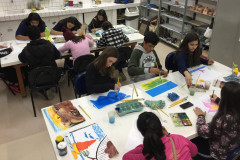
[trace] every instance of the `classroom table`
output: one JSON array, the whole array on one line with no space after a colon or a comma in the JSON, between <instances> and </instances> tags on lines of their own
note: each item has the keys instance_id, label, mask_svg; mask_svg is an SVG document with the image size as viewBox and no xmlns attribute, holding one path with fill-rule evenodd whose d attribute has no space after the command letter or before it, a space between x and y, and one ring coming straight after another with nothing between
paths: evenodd
<instances>
[{"instance_id":1,"label":"classroom table","mask_svg":"<svg viewBox=\"0 0 240 160\"><path fill-rule=\"evenodd\" d=\"M141 112L136 112L130 113L122 117L116 116L115 123L111 125L108 121L108 111L114 111L116 104L122 103L120 102L107 106L101 109L94 107L90 100L95 100L98 96L102 95L106 95L108 93L103 93L101 94L96 94L87 96L72 100L71 101L74 105L86 119L86 121L66 130L55 133L53 129L45 115L42 108L42 112L53 147L54 151L56 155L56 159L61 160L73 160L73 157L68 147L68 153L65 157L60 157L56 148L55 138L59 135L63 136L71 131L75 130L93 123L99 124L103 131L117 148L119 155L111 159L121 160L124 154L128 151L126 148L127 141L129 145L128 136L133 126L136 121L139 114L145 111L151 111L151 108L145 106ZM176 127L173 124L172 119L161 112L160 111L160 115L156 110L152 110L160 119L163 124L166 128L169 133L174 134L179 134L190 139L197 137L196 124L197 117L193 111L193 107L188 108L184 110L177 105L171 108L167 108L173 103L167 97L167 93L174 92L178 94L180 98L188 96L187 101L194 102L202 96L206 94L210 95L214 92L219 97L221 89L213 86L213 78L211 81L212 83L209 90L205 92L196 92L194 96L190 96L187 86L182 87L185 83L185 78L178 72L173 72L168 75L167 79L177 84L178 86L170 90L155 97L152 97L142 90L139 85L150 81L151 79L135 83L136 89L137 87L138 97L134 93L132 98L143 98L146 100L165 100L166 104L162 111L166 112L169 116L169 113L174 113L185 112L188 116L191 122L192 122L192 126ZM211 66L206 66L211 69L212 69L221 73L221 75L216 79L223 80L223 77L230 75L232 73L232 69L228 67L217 62L216 62ZM123 86L120 91L124 93L132 96L133 84L128 84L130 85ZM86 116L77 105L81 105L90 116L92 118L90 119ZM212 116L208 114L207 113L206 117L207 122L211 122ZM140 102L144 104L144 101L140 101ZM199 84L204 82L198 82Z\"/></svg>"},{"instance_id":2,"label":"classroom table","mask_svg":"<svg viewBox=\"0 0 240 160\"><path fill-rule=\"evenodd\" d=\"M15 68L19 86L21 94L23 97L26 96L26 92L23 80L21 71L21 67L26 66L28 65L19 61L18 56L21 52L24 47L26 46L29 41L21 42L14 40L11 41L1 42L0 44L10 45L11 43L14 48L14 51L10 54L0 59L1 61L1 67L9 67L11 66ZM130 46L133 51L134 48L138 41L139 42L143 41L144 36L142 34L138 33L130 33L132 34L127 34L125 35L129 38L129 42L123 44L129 46ZM94 45L95 46L91 47L91 53L101 51L105 49L105 47L99 48L97 48L96 43L96 39L97 39L96 35L91 33L90 35L93 37L94 41ZM65 52L63 53L62 54L62 58L70 57L71 56L69 53ZM64 43L56 43L56 48L57 48L61 47ZM118 25L116 26L113 27L119 28L124 27L124 25ZM52 38L58 36L51 36Z\"/></svg>"}]
</instances>

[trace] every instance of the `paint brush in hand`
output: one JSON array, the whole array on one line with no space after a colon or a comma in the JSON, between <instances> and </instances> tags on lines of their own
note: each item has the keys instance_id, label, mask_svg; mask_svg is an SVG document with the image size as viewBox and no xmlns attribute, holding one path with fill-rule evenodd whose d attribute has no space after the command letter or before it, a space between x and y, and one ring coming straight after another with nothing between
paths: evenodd
<instances>
[{"instance_id":1,"label":"paint brush in hand","mask_svg":"<svg viewBox=\"0 0 240 160\"><path fill-rule=\"evenodd\" d=\"M114 97L117 97L119 90L119 88L116 92L116 96ZM118 80L117 84L119 84L119 77L118 75Z\"/></svg>"}]
</instances>

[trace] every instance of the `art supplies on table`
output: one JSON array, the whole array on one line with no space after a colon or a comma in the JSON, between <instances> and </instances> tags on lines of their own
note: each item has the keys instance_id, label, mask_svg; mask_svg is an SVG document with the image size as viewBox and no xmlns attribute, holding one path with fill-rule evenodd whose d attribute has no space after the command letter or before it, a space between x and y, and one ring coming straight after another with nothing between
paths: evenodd
<instances>
[{"instance_id":1,"label":"art supplies on table","mask_svg":"<svg viewBox=\"0 0 240 160\"><path fill-rule=\"evenodd\" d=\"M52 37L52 38L55 44L56 43L65 43L66 42L64 38L65 37Z\"/></svg>"},{"instance_id":2,"label":"art supplies on table","mask_svg":"<svg viewBox=\"0 0 240 160\"><path fill-rule=\"evenodd\" d=\"M170 113L170 116L173 122L175 127L188 126L192 126L192 124L189 118L186 113L182 112L184 113Z\"/></svg>"},{"instance_id":3,"label":"art supplies on table","mask_svg":"<svg viewBox=\"0 0 240 160\"><path fill-rule=\"evenodd\" d=\"M120 116L123 116L129 113L135 112L142 111L143 107L144 107L142 103L141 103L136 100L132 101L126 102L118 104L117 104L115 109L117 114Z\"/></svg>"},{"instance_id":4,"label":"art supplies on table","mask_svg":"<svg viewBox=\"0 0 240 160\"><path fill-rule=\"evenodd\" d=\"M187 102L182 104L179 106L183 109L186 109L194 105L190 102Z\"/></svg>"},{"instance_id":5,"label":"art supplies on table","mask_svg":"<svg viewBox=\"0 0 240 160\"><path fill-rule=\"evenodd\" d=\"M185 97L171 104L169 107L170 108L177 105L178 104L182 103L182 102L187 100L188 96L186 97Z\"/></svg>"},{"instance_id":6,"label":"art supplies on table","mask_svg":"<svg viewBox=\"0 0 240 160\"><path fill-rule=\"evenodd\" d=\"M196 81L198 78L198 76L200 80L204 80L207 81L205 80L209 81L220 76L222 74L219 72L214 70L209 67L204 66L200 66L202 67L199 67L190 71L189 71L192 76L193 81ZM199 76L200 73L200 78Z\"/></svg>"},{"instance_id":7,"label":"art supplies on table","mask_svg":"<svg viewBox=\"0 0 240 160\"><path fill-rule=\"evenodd\" d=\"M114 157L118 154L119 154L116 148L113 144L108 138L106 134L103 131L98 124L94 124L87 126L74 131L69 133L66 135L66 139L70 148L72 153L75 160L90 160L94 159L103 160L107 160Z\"/></svg>"},{"instance_id":8,"label":"art supplies on table","mask_svg":"<svg viewBox=\"0 0 240 160\"><path fill-rule=\"evenodd\" d=\"M168 93L168 98L172 101L177 101L175 100L179 99L179 95L174 92L170 93Z\"/></svg>"},{"instance_id":9,"label":"art supplies on table","mask_svg":"<svg viewBox=\"0 0 240 160\"><path fill-rule=\"evenodd\" d=\"M106 106L120 101L126 98L130 97L130 95L127 95L121 92L118 92L117 97L116 95L116 91L111 91L106 95L108 96L100 96L96 99L98 100L90 100L96 108L100 109Z\"/></svg>"},{"instance_id":10,"label":"art supplies on table","mask_svg":"<svg viewBox=\"0 0 240 160\"><path fill-rule=\"evenodd\" d=\"M196 88L194 83L193 85L192 83L191 88L195 88L195 93L196 92L206 92L205 88L202 84L198 84L197 83Z\"/></svg>"},{"instance_id":11,"label":"art supplies on table","mask_svg":"<svg viewBox=\"0 0 240 160\"><path fill-rule=\"evenodd\" d=\"M158 109L152 105L154 105L154 104L158 106L159 108L163 109L164 108L166 104L165 101L161 100L157 101L153 101L147 100L144 102L146 106L154 110Z\"/></svg>"},{"instance_id":12,"label":"art supplies on table","mask_svg":"<svg viewBox=\"0 0 240 160\"><path fill-rule=\"evenodd\" d=\"M154 97L165 92L174 88L177 87L177 84L176 84L171 81L166 80L168 79L164 79L159 77L146 83L140 85L145 92L151 96Z\"/></svg>"},{"instance_id":13,"label":"art supplies on table","mask_svg":"<svg viewBox=\"0 0 240 160\"><path fill-rule=\"evenodd\" d=\"M133 99L121 100L121 102L127 102L135 100L140 101L144 100L144 98L136 98L138 99Z\"/></svg>"},{"instance_id":14,"label":"art supplies on table","mask_svg":"<svg viewBox=\"0 0 240 160\"><path fill-rule=\"evenodd\" d=\"M199 107L202 111L206 111L207 114L214 116L218 110L219 106L214 101L213 103L210 99L210 96L206 94L204 95L197 100L193 102L194 106Z\"/></svg>"},{"instance_id":15,"label":"art supplies on table","mask_svg":"<svg viewBox=\"0 0 240 160\"><path fill-rule=\"evenodd\" d=\"M102 35L104 32L105 31L101 29L101 30L96 31L95 33L97 37L102 37Z\"/></svg>"},{"instance_id":16,"label":"art supplies on table","mask_svg":"<svg viewBox=\"0 0 240 160\"><path fill-rule=\"evenodd\" d=\"M85 119L80 113L76 107L70 102L72 101L65 101L47 108L44 108L43 111L53 128L55 132L59 132L60 131L65 130L82 122L86 120Z\"/></svg>"},{"instance_id":17,"label":"art supplies on table","mask_svg":"<svg viewBox=\"0 0 240 160\"><path fill-rule=\"evenodd\" d=\"M213 81L212 86L222 88L226 82L218 80L219 79L217 79Z\"/></svg>"}]
</instances>

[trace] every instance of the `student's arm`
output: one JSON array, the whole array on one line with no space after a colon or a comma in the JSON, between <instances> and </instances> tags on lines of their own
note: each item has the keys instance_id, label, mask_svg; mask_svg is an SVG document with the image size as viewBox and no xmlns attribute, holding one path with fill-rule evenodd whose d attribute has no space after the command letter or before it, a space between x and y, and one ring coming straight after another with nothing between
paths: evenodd
<instances>
[{"instance_id":1,"label":"student's arm","mask_svg":"<svg viewBox=\"0 0 240 160\"><path fill-rule=\"evenodd\" d=\"M63 32L61 31L62 29L62 24L58 23L51 29L50 34L55 35L63 35Z\"/></svg>"},{"instance_id":2,"label":"student's arm","mask_svg":"<svg viewBox=\"0 0 240 160\"><path fill-rule=\"evenodd\" d=\"M40 33L41 37L45 37L45 32L41 32L43 33Z\"/></svg>"},{"instance_id":3,"label":"student's arm","mask_svg":"<svg viewBox=\"0 0 240 160\"><path fill-rule=\"evenodd\" d=\"M139 67L139 63L141 56L144 53L141 53L141 51L135 49L132 53L128 64L128 72L130 76L140 75L146 73L144 72L148 73L149 72L149 68L144 69L143 67Z\"/></svg>"},{"instance_id":4,"label":"student's arm","mask_svg":"<svg viewBox=\"0 0 240 160\"><path fill-rule=\"evenodd\" d=\"M93 47L94 43L93 40L88 39L89 45L89 47Z\"/></svg>"},{"instance_id":5,"label":"student's arm","mask_svg":"<svg viewBox=\"0 0 240 160\"><path fill-rule=\"evenodd\" d=\"M124 43L125 42L129 42L129 39L122 31L121 29L120 31L123 36Z\"/></svg>"},{"instance_id":6,"label":"student's arm","mask_svg":"<svg viewBox=\"0 0 240 160\"><path fill-rule=\"evenodd\" d=\"M125 160L140 160L145 159L145 157L142 153L143 147L143 145L141 145L137 146L135 149L128 151L130 152L125 153L122 159Z\"/></svg>"},{"instance_id":7,"label":"student's arm","mask_svg":"<svg viewBox=\"0 0 240 160\"><path fill-rule=\"evenodd\" d=\"M103 47L107 45L107 38L105 34L106 33L103 33L101 38L99 38L101 39L97 41L97 47L99 48Z\"/></svg>"},{"instance_id":8,"label":"student's arm","mask_svg":"<svg viewBox=\"0 0 240 160\"><path fill-rule=\"evenodd\" d=\"M68 40L70 41L67 41L64 45L57 49L60 51L61 52L62 52L66 51L70 49L70 43L72 43L72 41Z\"/></svg>"},{"instance_id":9,"label":"student's arm","mask_svg":"<svg viewBox=\"0 0 240 160\"><path fill-rule=\"evenodd\" d=\"M59 59L61 56L61 54L58 50L54 45L53 46L52 44L55 55L55 59Z\"/></svg>"},{"instance_id":10,"label":"student's arm","mask_svg":"<svg viewBox=\"0 0 240 160\"><path fill-rule=\"evenodd\" d=\"M198 150L197 146L188 139L186 138L187 143L190 150L191 156L191 157L195 157L197 155L198 151Z\"/></svg>"},{"instance_id":11,"label":"student's arm","mask_svg":"<svg viewBox=\"0 0 240 160\"><path fill-rule=\"evenodd\" d=\"M16 35L16 39L19 40L29 40L31 39L27 36L20 35Z\"/></svg>"},{"instance_id":12,"label":"student's arm","mask_svg":"<svg viewBox=\"0 0 240 160\"><path fill-rule=\"evenodd\" d=\"M189 70L186 69L188 68L187 55L186 55L183 53L179 53L176 58L177 62L178 71L182 74L184 75L184 72Z\"/></svg>"},{"instance_id":13,"label":"student's arm","mask_svg":"<svg viewBox=\"0 0 240 160\"><path fill-rule=\"evenodd\" d=\"M45 37L45 28L47 27L45 23L40 29L41 35L40 33L41 37Z\"/></svg>"},{"instance_id":14,"label":"student's arm","mask_svg":"<svg viewBox=\"0 0 240 160\"><path fill-rule=\"evenodd\" d=\"M216 104L220 104L220 100L222 100L214 94L212 95L210 95L210 100L216 103Z\"/></svg>"},{"instance_id":15,"label":"student's arm","mask_svg":"<svg viewBox=\"0 0 240 160\"><path fill-rule=\"evenodd\" d=\"M26 31L27 33L27 25L23 22L21 22L16 32L16 36L15 36L17 40L30 40L29 37L28 38Z\"/></svg>"},{"instance_id":16,"label":"student's arm","mask_svg":"<svg viewBox=\"0 0 240 160\"><path fill-rule=\"evenodd\" d=\"M19 60L23 63L26 63L27 61L25 50L25 47L20 54L18 56Z\"/></svg>"},{"instance_id":17,"label":"student's arm","mask_svg":"<svg viewBox=\"0 0 240 160\"><path fill-rule=\"evenodd\" d=\"M88 29L90 33L96 32L95 31L94 29L97 28L94 24L96 23L96 21L94 17L88 26Z\"/></svg>"}]
</instances>

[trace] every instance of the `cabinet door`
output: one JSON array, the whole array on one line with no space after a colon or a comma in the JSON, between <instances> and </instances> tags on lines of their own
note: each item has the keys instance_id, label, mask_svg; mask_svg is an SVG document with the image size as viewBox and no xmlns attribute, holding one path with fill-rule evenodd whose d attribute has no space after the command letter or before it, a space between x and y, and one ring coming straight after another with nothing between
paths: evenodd
<instances>
[{"instance_id":1,"label":"cabinet door","mask_svg":"<svg viewBox=\"0 0 240 160\"><path fill-rule=\"evenodd\" d=\"M0 23L0 40L3 41L14 40L15 38L16 31L18 27L21 22L21 20L19 20L15 21L1 22Z\"/></svg>"},{"instance_id":2,"label":"cabinet door","mask_svg":"<svg viewBox=\"0 0 240 160\"><path fill-rule=\"evenodd\" d=\"M44 17L42 18L46 24L50 31L57 23L58 23L60 19L59 16L55 16L53 17Z\"/></svg>"}]
</instances>

